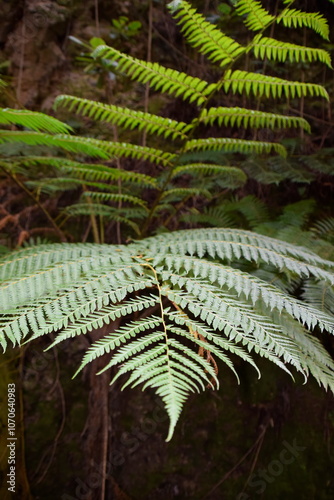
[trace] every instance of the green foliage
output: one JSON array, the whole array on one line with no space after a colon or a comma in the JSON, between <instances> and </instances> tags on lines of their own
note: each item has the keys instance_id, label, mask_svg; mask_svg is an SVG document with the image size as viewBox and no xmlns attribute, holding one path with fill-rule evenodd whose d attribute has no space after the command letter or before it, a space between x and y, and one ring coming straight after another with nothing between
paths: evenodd
<instances>
[{"instance_id":1,"label":"green foliage","mask_svg":"<svg viewBox=\"0 0 334 500\"><path fill-rule=\"evenodd\" d=\"M237 265L238 260L270 264L283 272L303 279L311 276L330 285L334 285L333 264L304 249L246 231L222 229L201 229L164 234L124 246L78 244L46 245L24 249L3 257L0 264L2 284L0 293L3 310L1 320L1 343L4 349L9 339L14 345L52 332L59 332L53 344L86 333L104 325L110 325L110 331L90 347L84 357L80 369L97 357L113 352L105 368L121 366L115 379L124 374L131 375L125 385L151 387L162 397L170 418L170 439L188 393L219 385L211 357L218 359L235 371L235 355L256 366L251 353L267 358L289 373L289 364L307 378L310 371L319 383L334 390L334 364L319 342L304 329L334 330L333 317L284 293L273 285L240 270ZM118 318L123 318L122 326L115 329L111 323ZM133 312L142 312L142 319L131 320Z\"/></svg>"},{"instance_id":2,"label":"green foliage","mask_svg":"<svg viewBox=\"0 0 334 500\"><path fill-rule=\"evenodd\" d=\"M105 368L119 367L113 381L124 375L129 376L123 387L139 385L155 390L163 400L170 419L169 440L189 393L218 387L218 366L228 365L237 375L238 357L256 367L256 357L265 357L291 375L290 368L302 374L305 381L311 373L321 385L334 391L334 362L312 332L334 331L334 320L329 305L334 283L333 263L304 248L263 235L231 228L185 230L145 237L154 227L162 230L188 200L211 199L225 187L240 187L246 180L245 169L229 163L227 153L272 155L265 162L284 162L287 151L281 141L260 140L248 135L238 139L231 130L217 137L221 126L267 130L297 127L309 132L309 124L302 118L263 111L258 100L258 109L219 106L220 96L227 102L236 96L295 99L310 96L329 98L326 89L320 85L283 79L263 73L240 69L240 59L253 51L256 57L281 61L321 62L330 65L329 55L324 51L285 43L262 35L274 22L289 27L310 27L326 39L329 25L320 15L301 12L287 7L276 15L270 14L258 0L238 0L235 13L243 19L251 40L245 45L239 44L212 25L186 1L175 0L168 6L188 42L224 71L219 80L212 83L154 62L146 62L102 44L95 48L91 56L116 66L117 70L138 83L191 103L198 113L187 123L145 112L70 96L59 96L55 104L74 110L86 119L106 123L102 140L71 135L53 119L34 113L2 110L2 123L22 125L34 131L5 130L1 132L0 142L47 146L74 155L69 157L12 156L1 161L1 167L9 172L12 167L30 169L45 165L54 168L55 177L28 184L37 190L53 190L82 185L83 191L80 202L66 208L66 214L109 217L119 224L123 223L141 238L127 245L79 244L48 244L20 250L2 257L0 263L0 299L2 304L0 342L5 350L9 340L14 346L50 333L57 334L52 345L103 327L108 331L87 350L79 370L95 359L106 355ZM155 137L154 145L127 140L110 140L113 126L147 133ZM266 225L266 210L253 199L249 204L240 204L240 212L254 226ZM155 176L122 169L120 158L148 162ZM315 229L327 233L333 225L328 221ZM218 205L212 217L217 219L222 208ZM87 156L98 159L99 163L85 160ZM226 216L233 222L232 207ZM278 232L284 219L277 222ZM149 195L141 194L148 187ZM200 215L210 217L209 211Z\"/></svg>"}]
</instances>

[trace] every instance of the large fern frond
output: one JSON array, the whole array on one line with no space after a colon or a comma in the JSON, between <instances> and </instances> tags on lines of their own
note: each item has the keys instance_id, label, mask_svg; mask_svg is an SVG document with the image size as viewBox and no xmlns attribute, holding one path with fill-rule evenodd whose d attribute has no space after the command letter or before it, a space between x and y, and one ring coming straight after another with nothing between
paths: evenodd
<instances>
[{"instance_id":1,"label":"large fern frond","mask_svg":"<svg viewBox=\"0 0 334 500\"><path fill-rule=\"evenodd\" d=\"M170 3L169 7L173 14L173 17L178 20L178 23L181 27L181 31L188 42L200 52L206 55L213 63L219 63L219 67L223 67L231 62L245 51L245 48L231 38L225 35L212 24L208 21L185 1L181 1L176 4Z\"/></svg>"}]
</instances>

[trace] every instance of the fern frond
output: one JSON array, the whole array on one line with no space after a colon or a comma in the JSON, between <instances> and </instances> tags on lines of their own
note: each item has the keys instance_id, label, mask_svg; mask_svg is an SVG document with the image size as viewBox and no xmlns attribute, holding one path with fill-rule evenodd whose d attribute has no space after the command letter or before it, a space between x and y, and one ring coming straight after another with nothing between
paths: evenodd
<instances>
[{"instance_id":1,"label":"fern frond","mask_svg":"<svg viewBox=\"0 0 334 500\"><path fill-rule=\"evenodd\" d=\"M298 354L298 349L295 343L284 334L277 325L272 324L268 317L257 318L255 314L249 311L243 314L239 310L239 314L236 318L225 309L219 309L224 303L216 297L215 304L204 304L199 300L189 294L175 290L164 290L165 295L173 302L177 304L184 309L188 310L196 317L198 317L211 327L223 333L230 340L244 343L250 351L254 349L257 353L269 359L286 371L290 373L280 359L281 356L285 363L292 364L298 371L302 371Z\"/></svg>"},{"instance_id":2,"label":"fern frond","mask_svg":"<svg viewBox=\"0 0 334 500\"><path fill-rule=\"evenodd\" d=\"M236 107L212 107L208 109L203 109L199 118L200 122L206 125L212 125L217 122L219 126L231 126L257 128L268 128L272 129L277 128L294 127L298 127L302 128L308 132L310 132L310 124L304 119L299 117L289 116Z\"/></svg>"},{"instance_id":3,"label":"fern frond","mask_svg":"<svg viewBox=\"0 0 334 500\"><path fill-rule=\"evenodd\" d=\"M285 148L280 143L276 143L260 141L247 140L227 138L209 138L207 139L194 139L187 142L184 148L184 152L193 151L213 150L216 151L222 150L226 152L232 152L249 153L253 152L260 153L266 152L269 153L273 151L283 156L287 155Z\"/></svg>"},{"instance_id":4,"label":"fern frond","mask_svg":"<svg viewBox=\"0 0 334 500\"><path fill-rule=\"evenodd\" d=\"M94 200L99 200L105 202L125 202L129 203L143 207L146 207L146 202L140 198L133 196L125 194L119 193L107 193L103 192L85 191L82 195L83 199L88 197Z\"/></svg>"},{"instance_id":5,"label":"fern frond","mask_svg":"<svg viewBox=\"0 0 334 500\"><path fill-rule=\"evenodd\" d=\"M61 95L56 98L54 105L56 109L60 104L72 111L95 120L113 124L120 126L126 129L133 129L137 128L150 134L160 135L166 138L170 137L174 140L179 139L185 140L190 129L191 125L166 118L149 113L113 105L108 105L103 103L66 95Z\"/></svg>"},{"instance_id":6,"label":"fern frond","mask_svg":"<svg viewBox=\"0 0 334 500\"><path fill-rule=\"evenodd\" d=\"M200 174L207 176L208 175L212 175L220 177L223 177L223 182L226 187L234 188L242 186L246 182L247 178L245 174L240 168L229 166L216 165L210 164L199 163L197 164L192 164L182 165L177 167L173 170L172 177L173 178L177 177L184 174L197 176Z\"/></svg>"},{"instance_id":7,"label":"fern frond","mask_svg":"<svg viewBox=\"0 0 334 500\"><path fill-rule=\"evenodd\" d=\"M31 156L27 157L15 157L10 159L22 165L28 167L37 165L38 166L48 165L69 174L75 175L78 179L94 181L110 181L121 180L125 182L134 183L138 184L142 187L157 187L157 180L150 176L137 172L120 169L106 165L83 163L65 158L52 157L46 156Z\"/></svg>"},{"instance_id":8,"label":"fern frond","mask_svg":"<svg viewBox=\"0 0 334 500\"><path fill-rule=\"evenodd\" d=\"M203 196L208 199L210 199L212 195L211 194L207 189L202 188L172 188L164 191L162 195L161 199L166 201L166 198L168 198L168 202L181 198L190 197Z\"/></svg>"},{"instance_id":9,"label":"fern frond","mask_svg":"<svg viewBox=\"0 0 334 500\"><path fill-rule=\"evenodd\" d=\"M312 275L320 279L333 283L334 278L332 273L326 270L334 267L334 263L323 259L306 249L285 243L280 243L278 240L247 231L231 229L215 229L187 230L171 233L173 236L167 234L155 236L152 240L148 238L144 244L152 244L153 252L159 256L163 247L165 253L172 250L181 254L197 255L201 258L206 254L213 258L230 261L243 258L249 261L257 261L261 260L282 270L287 269L299 275L308 276ZM318 264L324 266L325 269L320 268Z\"/></svg>"},{"instance_id":10,"label":"fern frond","mask_svg":"<svg viewBox=\"0 0 334 500\"><path fill-rule=\"evenodd\" d=\"M192 291L193 287L190 276L193 275L196 280L206 280L210 283L214 283L222 289L231 291L251 304L255 305L261 302L272 312L275 308L281 314L283 310L289 315L303 324L309 329L314 329L317 325L322 331L326 330L334 333L334 318L322 313L318 310L286 294L276 287L267 283L253 275L241 271L228 266L219 265L215 263L192 256L174 257L171 255L167 255L164 260L164 264L168 269L168 273L170 273L170 281L186 287L188 291ZM185 271L183 274L177 275L182 267ZM165 280L168 275L165 271L162 275ZM320 289L324 290L324 286Z\"/></svg>"},{"instance_id":11,"label":"fern frond","mask_svg":"<svg viewBox=\"0 0 334 500\"><path fill-rule=\"evenodd\" d=\"M101 141L97 141L100 147L104 149L109 155L115 155L119 157L128 157L136 159L145 160L165 166L170 166L174 158L176 158L175 154L170 153L150 147L144 146L123 142Z\"/></svg>"},{"instance_id":12,"label":"fern frond","mask_svg":"<svg viewBox=\"0 0 334 500\"><path fill-rule=\"evenodd\" d=\"M106 46L100 46L92 53L93 57L100 57L110 59L117 62L119 70L124 71L130 78L142 83L148 83L151 87L164 93L171 94L201 105L206 101L207 97L215 87L214 83L210 85L205 81L191 76L173 69L167 68L156 63L146 62L125 54L113 48Z\"/></svg>"},{"instance_id":13,"label":"fern frond","mask_svg":"<svg viewBox=\"0 0 334 500\"><path fill-rule=\"evenodd\" d=\"M236 11L239 16L246 16L245 24L250 30L254 31L263 30L272 23L275 19L267 10L263 8L261 2L254 0L239 0L236 5Z\"/></svg>"},{"instance_id":14,"label":"fern frond","mask_svg":"<svg viewBox=\"0 0 334 500\"><path fill-rule=\"evenodd\" d=\"M82 320L70 325L59 333L53 342L47 349L48 350L63 341L94 330L110 323L118 318L152 307L158 302L156 296L150 295L152 296L144 296L134 299L130 299L122 302L122 303L112 306L105 307L97 311L91 312L83 322ZM121 343L120 339L117 340Z\"/></svg>"},{"instance_id":15,"label":"fern frond","mask_svg":"<svg viewBox=\"0 0 334 500\"><path fill-rule=\"evenodd\" d=\"M86 155L94 157L98 157L106 159L110 158L110 154L100 148L104 143L95 139L79 137L78 136L60 135L61 134L54 135L50 135L38 132L2 131L0 137L0 144L5 142L14 143L18 142L29 145L44 145L50 147L60 148L70 152Z\"/></svg>"},{"instance_id":16,"label":"fern frond","mask_svg":"<svg viewBox=\"0 0 334 500\"><path fill-rule=\"evenodd\" d=\"M255 57L262 59L274 60L275 61L284 62L288 60L291 62L308 62L319 61L325 64L332 69L330 54L326 50L297 45L262 36L263 35L256 35L253 40L252 45L252 49L254 52Z\"/></svg>"},{"instance_id":17,"label":"fern frond","mask_svg":"<svg viewBox=\"0 0 334 500\"><path fill-rule=\"evenodd\" d=\"M329 29L327 21L321 14L317 13L309 13L301 11L297 9L293 9L286 8L282 12L276 19L276 23L282 23L286 27L290 28L305 27L309 28L313 30L320 35L323 39L329 40Z\"/></svg>"},{"instance_id":18,"label":"fern frond","mask_svg":"<svg viewBox=\"0 0 334 500\"><path fill-rule=\"evenodd\" d=\"M72 128L68 125L52 117L42 113L25 110L21 110L5 108L0 108L0 124L5 125L17 125L25 127L35 131L45 132L59 134L66 134L72 131Z\"/></svg>"},{"instance_id":19,"label":"fern frond","mask_svg":"<svg viewBox=\"0 0 334 500\"><path fill-rule=\"evenodd\" d=\"M327 101L329 98L328 93L324 87L316 84L290 81L275 77L239 70L227 70L222 85L225 92L231 91L235 94L241 94L244 92L248 95L253 95L259 97L267 97L280 98L284 96L288 98L302 97L307 95L324 97Z\"/></svg>"},{"instance_id":20,"label":"fern frond","mask_svg":"<svg viewBox=\"0 0 334 500\"><path fill-rule=\"evenodd\" d=\"M134 219L140 219L144 220L147 216L147 209L143 208L137 208L134 213L132 209L128 217L127 214L128 208L123 207L120 210L118 207L114 207L90 202L92 203L77 203L69 206L64 209L63 213L73 216L78 216L82 215L86 216L97 215L105 217L109 220L123 224L124 224L132 228L139 237L140 235L140 228L138 224L134 222Z\"/></svg>"},{"instance_id":21,"label":"fern frond","mask_svg":"<svg viewBox=\"0 0 334 500\"><path fill-rule=\"evenodd\" d=\"M192 8L187 1L182 1L177 3L176 10L173 4L168 5L178 23L181 27L181 31L187 41L201 53L205 54L211 62L218 63L221 68L228 64L245 51L245 48L231 38L225 35L212 24L207 21L202 15L197 13L196 9Z\"/></svg>"}]
</instances>

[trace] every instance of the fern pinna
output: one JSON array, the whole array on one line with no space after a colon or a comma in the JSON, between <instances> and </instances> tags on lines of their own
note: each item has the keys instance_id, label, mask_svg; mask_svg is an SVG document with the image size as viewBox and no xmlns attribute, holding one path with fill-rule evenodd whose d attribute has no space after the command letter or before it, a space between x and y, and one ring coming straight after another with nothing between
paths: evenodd
<instances>
[{"instance_id":1,"label":"fern pinna","mask_svg":"<svg viewBox=\"0 0 334 500\"><path fill-rule=\"evenodd\" d=\"M75 244L50 244L19 250L2 258L0 264L2 308L0 342L5 350L9 339L15 345L51 333L57 333L51 346L110 324L110 331L87 350L79 370L98 357L109 355L104 371L116 365L118 370L114 378L127 377L123 387L141 385L155 390L162 398L170 419L170 440L188 393L219 387L218 364L226 364L237 376L236 361L238 357L250 363L258 371L256 357L265 357L290 374L293 368L306 379L311 373L321 385L334 391L334 362L311 331L334 331L334 321L331 310L319 297L331 297L334 283L333 264L302 248L250 232L234 229L193 229L161 234L123 245ZM221 79L212 83L157 64L140 60L105 45L96 48L92 56L116 63L118 71L155 90L176 96L199 107L197 116L188 123L172 120L149 113L70 96L59 96L56 103L93 120L98 120L126 129L137 129L166 141L166 148L160 148L126 142L72 136L56 122L46 121L35 114L2 110L1 121L26 126L34 131L3 131L0 142L21 142L54 146L71 153L74 157L23 156L0 160L3 170L49 164L63 174L47 182L48 189L83 183L86 187L81 202L67 209L74 214L94 212L128 224L139 236L145 236L152 226L152 221L174 205L195 196L211 197L213 183L220 177L220 186L233 187L240 185L248 178L238 166L210 161L210 152L268 153L286 156L286 150L280 142L217 136L199 136L204 127L236 126L245 130L296 127L309 131L309 125L303 118L238 107L221 106L220 99L242 94L258 98L297 98L310 95L329 99L325 88L317 84L293 81L240 69L239 61L250 53L263 60L320 62L331 65L326 51L286 43L264 36L271 25L309 28L328 39L328 25L323 17L289 8L294 1L284 1L280 12L273 16L258 0L238 0L235 11L254 35L247 45L240 44L211 24L186 1L174 0L169 7L186 40L222 71ZM112 167L103 161L117 156L148 161L156 165L163 173L156 177ZM304 301L290 295L285 289L268 282L256 272L262 267L276 270L303 295ZM157 195L145 201L138 191L144 186L153 189ZM188 187L178 180L184 175L194 176ZM82 156L96 157L101 163L84 162ZM120 192L117 186L119 179L126 184ZM135 223L136 217L144 223Z\"/></svg>"}]
</instances>

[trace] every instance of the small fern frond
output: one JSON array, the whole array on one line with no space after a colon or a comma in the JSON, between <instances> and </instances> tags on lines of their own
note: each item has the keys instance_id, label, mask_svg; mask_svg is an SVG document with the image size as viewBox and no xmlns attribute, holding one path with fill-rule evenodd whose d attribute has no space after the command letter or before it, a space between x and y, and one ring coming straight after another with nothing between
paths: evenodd
<instances>
[{"instance_id":1,"label":"small fern frond","mask_svg":"<svg viewBox=\"0 0 334 500\"><path fill-rule=\"evenodd\" d=\"M100 148L104 143L95 139L79 137L78 136L60 135L61 134L53 135L37 132L2 131L0 137L0 143L17 143L17 142L29 145L44 145L50 147L60 148L70 152L107 159L110 158L110 154Z\"/></svg>"},{"instance_id":2,"label":"small fern frond","mask_svg":"<svg viewBox=\"0 0 334 500\"><path fill-rule=\"evenodd\" d=\"M51 166L65 173L75 175L77 180L81 180L82 184L84 180L91 181L114 181L121 180L125 182L138 184L142 187L149 188L157 188L157 180L150 176L137 172L120 169L106 165L100 164L95 164L83 163L65 158L52 157L46 156L30 156L28 157L17 157L11 158L11 160L21 165L28 167L37 165L38 166Z\"/></svg>"},{"instance_id":3,"label":"small fern frond","mask_svg":"<svg viewBox=\"0 0 334 500\"><path fill-rule=\"evenodd\" d=\"M258 73L254 73L240 70L228 70L225 74L222 84L224 90L227 94L230 90L235 94L241 94L244 92L248 95L253 95L257 97L267 97L280 98L284 95L287 99L296 97L300 98L308 95L325 97L326 101L330 99L326 90L323 86L316 84L291 81Z\"/></svg>"},{"instance_id":4,"label":"small fern frond","mask_svg":"<svg viewBox=\"0 0 334 500\"><path fill-rule=\"evenodd\" d=\"M145 160L165 166L171 166L172 161L177 155L168 152L145 146L138 145L124 142L100 141L96 141L99 145L105 151L110 155L115 155L118 157L128 157L136 159Z\"/></svg>"},{"instance_id":5,"label":"small fern frond","mask_svg":"<svg viewBox=\"0 0 334 500\"><path fill-rule=\"evenodd\" d=\"M184 148L184 152L193 151L202 151L209 150L231 152L250 153L255 152L259 154L265 152L269 153L273 151L285 157L287 153L284 147L279 143L275 143L260 141L247 140L227 138L209 138L207 139L194 139L187 142Z\"/></svg>"},{"instance_id":6,"label":"small fern frond","mask_svg":"<svg viewBox=\"0 0 334 500\"><path fill-rule=\"evenodd\" d=\"M207 97L215 87L214 83L210 85L205 81L182 72L162 66L157 63L146 62L125 54L113 48L106 46L100 46L92 53L93 57L98 57L107 58L117 62L119 70L124 71L130 78L142 83L148 83L151 87L164 93L171 94L201 105L207 100Z\"/></svg>"},{"instance_id":7,"label":"small fern frond","mask_svg":"<svg viewBox=\"0 0 334 500\"><path fill-rule=\"evenodd\" d=\"M276 18L276 23L282 23L286 27L290 28L305 27L309 28L313 30L326 40L329 40L329 29L327 20L319 13L309 13L301 11L297 9L290 9L288 8L283 10L281 14Z\"/></svg>"},{"instance_id":8,"label":"small fern frond","mask_svg":"<svg viewBox=\"0 0 334 500\"><path fill-rule=\"evenodd\" d=\"M319 61L325 64L332 69L330 54L326 50L297 45L277 40L272 38L264 37L257 34L252 43L252 49L256 58L265 59L283 62L287 60L291 62L308 62Z\"/></svg>"},{"instance_id":9,"label":"small fern frond","mask_svg":"<svg viewBox=\"0 0 334 500\"><path fill-rule=\"evenodd\" d=\"M236 107L212 107L208 109L203 109L199 118L200 123L207 125L212 125L216 123L220 126L231 126L257 128L268 128L272 129L276 128L299 127L304 129L305 131L310 132L310 124L304 119L299 117L289 116L249 109Z\"/></svg>"},{"instance_id":10,"label":"small fern frond","mask_svg":"<svg viewBox=\"0 0 334 500\"><path fill-rule=\"evenodd\" d=\"M192 8L188 2L184 1L177 3L177 11L172 4L169 4L170 10L172 10L173 16L181 27L181 31L187 41L201 53L205 54L209 60L215 63L219 63L219 67L224 67L245 51L245 48L231 38L225 35L218 29L204 18L201 14L197 13L196 9Z\"/></svg>"},{"instance_id":11,"label":"small fern frond","mask_svg":"<svg viewBox=\"0 0 334 500\"><path fill-rule=\"evenodd\" d=\"M271 312L275 309L281 314L283 310L289 315L303 324L309 329L314 329L316 325L322 330L326 330L334 333L334 319L326 314L321 314L319 310L315 309L311 306L289 296L276 287L267 283L253 275L241 271L228 266L218 265L212 262L192 256L174 257L171 255L167 255L164 262L171 274L170 281L186 287L187 291L191 291L194 287L189 276L193 275L196 280L205 280L231 292L231 291L251 304L255 305L262 301ZM178 274L181 268L186 271L179 275ZM167 273L162 276L167 280ZM320 289L324 290L324 286Z\"/></svg>"},{"instance_id":12,"label":"small fern frond","mask_svg":"<svg viewBox=\"0 0 334 500\"><path fill-rule=\"evenodd\" d=\"M161 199L168 203L169 202L187 197L191 197L202 196L208 199L210 199L212 195L207 189L202 188L173 188L169 189L166 189L162 195Z\"/></svg>"},{"instance_id":13,"label":"small fern frond","mask_svg":"<svg viewBox=\"0 0 334 500\"><path fill-rule=\"evenodd\" d=\"M275 19L267 10L263 8L261 2L254 0L238 0L236 6L236 11L239 16L246 16L245 24L250 30L255 31L263 30L272 23Z\"/></svg>"},{"instance_id":14,"label":"small fern frond","mask_svg":"<svg viewBox=\"0 0 334 500\"><path fill-rule=\"evenodd\" d=\"M239 168L230 166L215 165L211 164L197 163L199 164L191 164L183 165L179 166L174 169L172 174L172 178L176 178L182 175L191 175L195 176L201 175L208 176L223 177L223 182L226 187L233 188L241 187L247 181L247 177L243 171Z\"/></svg>"},{"instance_id":15,"label":"small fern frond","mask_svg":"<svg viewBox=\"0 0 334 500\"><path fill-rule=\"evenodd\" d=\"M117 305L105 307L97 311L93 311L87 318L88 321L71 324L60 332L50 346L45 350L48 350L63 341L94 330L109 324L113 321L124 316L130 315L135 312L138 312L151 307L158 303L157 298L153 295L149 296L144 296L134 299L129 299ZM117 339L118 345L121 345L121 339Z\"/></svg>"},{"instance_id":16,"label":"small fern frond","mask_svg":"<svg viewBox=\"0 0 334 500\"><path fill-rule=\"evenodd\" d=\"M126 129L133 129L137 128L148 133L167 138L171 136L173 140L178 139L185 140L190 129L191 125L148 113L118 106L105 104L103 103L66 95L61 95L56 98L54 105L56 109L60 105L65 106L70 110L94 120L105 122L120 126Z\"/></svg>"},{"instance_id":17,"label":"small fern frond","mask_svg":"<svg viewBox=\"0 0 334 500\"><path fill-rule=\"evenodd\" d=\"M66 134L72 131L72 128L68 125L52 117L39 112L35 112L27 110L21 110L5 108L0 108L0 124L5 125L17 125L31 129L31 130L58 134Z\"/></svg>"},{"instance_id":18,"label":"small fern frond","mask_svg":"<svg viewBox=\"0 0 334 500\"><path fill-rule=\"evenodd\" d=\"M97 200L105 202L124 202L129 203L143 207L146 207L146 202L140 198L134 196L121 193L108 193L102 192L86 191L82 193L82 198L90 198L93 200Z\"/></svg>"}]
</instances>

